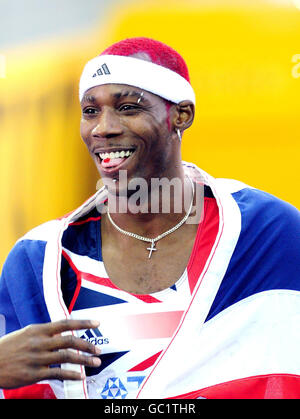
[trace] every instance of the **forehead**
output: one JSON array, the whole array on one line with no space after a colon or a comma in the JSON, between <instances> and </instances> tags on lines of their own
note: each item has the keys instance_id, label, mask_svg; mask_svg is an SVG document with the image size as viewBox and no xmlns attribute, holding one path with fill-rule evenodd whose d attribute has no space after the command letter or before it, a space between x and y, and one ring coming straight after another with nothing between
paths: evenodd
<instances>
[{"instance_id":1,"label":"forehead","mask_svg":"<svg viewBox=\"0 0 300 419\"><path fill-rule=\"evenodd\" d=\"M83 97L82 102L95 102L108 99L111 100L116 100L126 98L137 100L145 102L145 101L153 103L154 102L161 102L164 100L156 95L144 90L134 86L125 85L121 84L105 84L107 85L96 86L86 91Z\"/></svg>"}]
</instances>

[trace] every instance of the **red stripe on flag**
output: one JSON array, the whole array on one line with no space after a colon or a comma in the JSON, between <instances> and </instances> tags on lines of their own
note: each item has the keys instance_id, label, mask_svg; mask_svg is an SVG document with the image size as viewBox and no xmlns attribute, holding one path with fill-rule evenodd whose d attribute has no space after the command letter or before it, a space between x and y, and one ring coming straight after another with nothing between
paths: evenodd
<instances>
[{"instance_id":1,"label":"red stripe on flag","mask_svg":"<svg viewBox=\"0 0 300 419\"><path fill-rule=\"evenodd\" d=\"M222 383L170 398L178 399L182 398L189 399L195 399L201 397L209 399L300 399L300 375L284 374L270 374L268 375L264 375L248 377Z\"/></svg>"},{"instance_id":2,"label":"red stripe on flag","mask_svg":"<svg viewBox=\"0 0 300 419\"><path fill-rule=\"evenodd\" d=\"M81 225L91 221L99 221L101 218L101 216L97 217L91 217L84 220L73 222L68 225L70 225L74 226L75 225Z\"/></svg>"},{"instance_id":3,"label":"red stripe on flag","mask_svg":"<svg viewBox=\"0 0 300 419\"><path fill-rule=\"evenodd\" d=\"M48 384L35 384L28 386L22 387L15 389L4 389L3 394L5 399L57 399L50 385Z\"/></svg>"},{"instance_id":4,"label":"red stripe on flag","mask_svg":"<svg viewBox=\"0 0 300 419\"><path fill-rule=\"evenodd\" d=\"M188 263L187 270L190 288L191 293L192 293L199 278L204 268L211 251L216 239L219 227L219 213L216 201L212 198L204 198L204 217L203 222L199 225L193 250Z\"/></svg>"},{"instance_id":5,"label":"red stripe on flag","mask_svg":"<svg viewBox=\"0 0 300 419\"><path fill-rule=\"evenodd\" d=\"M143 371L152 366L155 362L158 357L161 353L163 351L160 351L142 362L138 364L134 367L128 370L128 372L132 372Z\"/></svg>"}]
</instances>

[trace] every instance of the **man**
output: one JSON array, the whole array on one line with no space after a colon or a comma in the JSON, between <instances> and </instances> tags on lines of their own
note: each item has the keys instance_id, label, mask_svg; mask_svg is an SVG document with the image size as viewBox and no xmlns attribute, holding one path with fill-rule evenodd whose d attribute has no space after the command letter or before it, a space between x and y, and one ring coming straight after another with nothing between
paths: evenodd
<instances>
[{"instance_id":1,"label":"man","mask_svg":"<svg viewBox=\"0 0 300 419\"><path fill-rule=\"evenodd\" d=\"M214 179L192 164L181 162L181 134L193 123L195 98L184 61L173 49L157 41L145 38L133 38L116 43L87 64L81 77L79 93L82 110L81 135L101 175L104 186L78 209L62 219L52 221L31 231L20 240L10 254L3 269L0 292L0 311L6 318L8 333L32 323L54 322L56 333L61 330L60 320L64 319L64 331L76 331L80 325L66 325L68 321L82 321L87 318L99 321L99 327L88 325L77 336L101 349L101 365L94 359L69 359L60 368L81 373L71 377L55 376L65 381L53 380L44 373L44 380L35 385L36 396L43 384L56 397L91 398L298 398L300 394L299 332L300 262L299 253L300 231L300 214L294 207L272 196L236 181ZM67 347L97 355L96 350L80 346L75 336L73 346L60 343L52 346L57 350ZM56 334L48 330L51 324L39 325L48 336L48 348ZM30 387L22 387L17 394L30 395ZM13 397L13 392L3 389L4 397ZM86 365L86 377L82 375L82 365Z\"/></svg>"}]
</instances>

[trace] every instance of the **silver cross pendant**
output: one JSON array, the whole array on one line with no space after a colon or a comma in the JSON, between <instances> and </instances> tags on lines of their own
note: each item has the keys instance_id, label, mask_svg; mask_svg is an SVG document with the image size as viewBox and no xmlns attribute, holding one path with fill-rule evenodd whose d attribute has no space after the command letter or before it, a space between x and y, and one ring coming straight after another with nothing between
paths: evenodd
<instances>
[{"instance_id":1,"label":"silver cross pendant","mask_svg":"<svg viewBox=\"0 0 300 419\"><path fill-rule=\"evenodd\" d=\"M155 248L155 244L154 240L152 240L151 245L152 246L146 249L149 250L149 254L148 258L150 259L152 255L152 252L158 250Z\"/></svg>"}]
</instances>

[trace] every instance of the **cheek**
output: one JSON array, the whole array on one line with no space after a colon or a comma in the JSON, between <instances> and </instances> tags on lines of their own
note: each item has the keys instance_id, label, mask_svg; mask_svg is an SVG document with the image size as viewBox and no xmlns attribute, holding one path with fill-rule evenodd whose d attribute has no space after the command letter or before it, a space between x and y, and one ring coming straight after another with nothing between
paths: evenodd
<instances>
[{"instance_id":1,"label":"cheek","mask_svg":"<svg viewBox=\"0 0 300 419\"><path fill-rule=\"evenodd\" d=\"M140 116L123 122L124 130L124 135L132 138L136 143L143 147L149 148L153 144L157 143L157 126L158 124L154 117L148 116L142 116L144 117Z\"/></svg>"},{"instance_id":2,"label":"cheek","mask_svg":"<svg viewBox=\"0 0 300 419\"><path fill-rule=\"evenodd\" d=\"M89 124L88 125L87 121L81 120L80 125L80 133L81 137L88 148L90 143L89 139L89 135L91 130Z\"/></svg>"},{"instance_id":3,"label":"cheek","mask_svg":"<svg viewBox=\"0 0 300 419\"><path fill-rule=\"evenodd\" d=\"M80 134L83 140L86 136L86 125L84 120L82 119L81 118L80 125Z\"/></svg>"}]
</instances>

